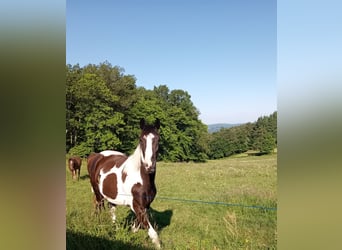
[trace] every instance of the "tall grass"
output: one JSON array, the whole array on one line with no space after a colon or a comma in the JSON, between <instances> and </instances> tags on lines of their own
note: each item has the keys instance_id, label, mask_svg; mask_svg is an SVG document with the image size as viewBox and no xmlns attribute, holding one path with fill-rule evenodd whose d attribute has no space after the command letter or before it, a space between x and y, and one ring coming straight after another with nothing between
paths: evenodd
<instances>
[{"instance_id":1,"label":"tall grass","mask_svg":"<svg viewBox=\"0 0 342 250\"><path fill-rule=\"evenodd\" d=\"M164 249L276 249L276 211L264 209L247 207L253 205L267 207L277 207L276 183L277 177L277 164L276 155L237 157L210 161L206 163L172 163L158 162L156 182L158 193L150 212L152 222L156 227ZM133 219L133 215L128 207L118 207L116 224L112 224L108 209L99 215L94 215L92 196L89 179L87 175L85 160L81 170L81 181L72 181L70 172L66 169L66 191L67 249L153 249L153 245L149 239L146 231L140 229L138 233L131 232L130 225ZM234 206L215 204L215 202L220 202L242 206ZM213 203L190 202L187 200L199 200ZM171 200L162 198L170 198L183 199L188 201Z\"/></svg>"}]
</instances>

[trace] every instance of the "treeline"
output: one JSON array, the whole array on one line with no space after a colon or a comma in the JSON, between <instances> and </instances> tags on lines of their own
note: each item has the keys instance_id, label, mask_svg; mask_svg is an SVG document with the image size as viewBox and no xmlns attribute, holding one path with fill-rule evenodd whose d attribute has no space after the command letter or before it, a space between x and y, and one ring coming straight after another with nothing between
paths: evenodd
<instances>
[{"instance_id":1,"label":"treeline","mask_svg":"<svg viewBox=\"0 0 342 250\"><path fill-rule=\"evenodd\" d=\"M132 153L138 143L139 127L139 120L143 117L149 122L153 122L157 117L161 120L159 152L158 160L175 161L204 161L208 159L223 157L250 149L263 150L264 138L275 141L276 135L276 124L272 131L268 120L273 118L262 117L254 124L248 124L217 132L213 134L208 133L207 126L199 120L199 112L192 102L190 94L183 90L171 90L165 85L158 86L151 90L136 86L136 78L131 75L125 75L123 68L105 62L98 65L90 64L83 67L77 65L66 65L66 149L67 153L84 157L93 152L97 152L107 149L119 150L128 154ZM276 119L276 113L271 115ZM268 132L264 131L265 127Z\"/></svg>"},{"instance_id":2,"label":"treeline","mask_svg":"<svg viewBox=\"0 0 342 250\"><path fill-rule=\"evenodd\" d=\"M208 156L212 159L216 159L244 152L251 150L263 153L271 153L277 144L277 112L275 112L269 116L259 117L257 121L253 123L248 123L238 126L221 130L210 135L209 146Z\"/></svg>"}]
</instances>

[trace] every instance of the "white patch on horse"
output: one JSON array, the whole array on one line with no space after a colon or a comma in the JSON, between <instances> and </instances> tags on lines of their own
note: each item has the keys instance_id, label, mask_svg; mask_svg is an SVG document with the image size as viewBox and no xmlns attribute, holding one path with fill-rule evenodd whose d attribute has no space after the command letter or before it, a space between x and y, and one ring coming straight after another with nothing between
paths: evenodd
<instances>
[{"instance_id":1,"label":"white patch on horse","mask_svg":"<svg viewBox=\"0 0 342 250\"><path fill-rule=\"evenodd\" d=\"M160 246L160 243L159 238L157 233L154 229L150 223L149 221L148 223L149 227L148 232L148 234L152 241L156 246L159 250Z\"/></svg>"},{"instance_id":2,"label":"white patch on horse","mask_svg":"<svg viewBox=\"0 0 342 250\"><path fill-rule=\"evenodd\" d=\"M118 155L126 155L121 152L112 150L105 150L99 153L103 155L103 156Z\"/></svg>"},{"instance_id":3,"label":"white patch on horse","mask_svg":"<svg viewBox=\"0 0 342 250\"><path fill-rule=\"evenodd\" d=\"M147 167L151 167L153 163L152 162L152 154L153 156L152 145L153 139L155 136L151 133L149 133L146 137L146 141L145 158L145 162L147 165Z\"/></svg>"},{"instance_id":4,"label":"white patch on horse","mask_svg":"<svg viewBox=\"0 0 342 250\"><path fill-rule=\"evenodd\" d=\"M142 155L142 151L140 145L138 145L133 154L130 156L128 158L124 164L125 165L123 169L124 172L127 173L138 173L138 174L141 180L140 171L140 162Z\"/></svg>"}]
</instances>

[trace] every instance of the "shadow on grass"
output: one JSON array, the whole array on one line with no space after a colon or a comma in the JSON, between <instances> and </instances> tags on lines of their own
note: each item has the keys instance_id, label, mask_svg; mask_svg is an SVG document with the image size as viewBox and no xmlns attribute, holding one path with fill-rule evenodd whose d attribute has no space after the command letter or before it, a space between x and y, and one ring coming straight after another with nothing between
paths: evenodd
<instances>
[{"instance_id":1,"label":"shadow on grass","mask_svg":"<svg viewBox=\"0 0 342 250\"><path fill-rule=\"evenodd\" d=\"M157 226L158 231L160 231L164 228L170 225L173 212L172 210L166 210L162 212L157 211L152 208L150 208L151 220L153 226L154 223L158 225Z\"/></svg>"},{"instance_id":2,"label":"shadow on grass","mask_svg":"<svg viewBox=\"0 0 342 250\"><path fill-rule=\"evenodd\" d=\"M66 235L66 249L71 250L88 249L92 249L96 250L97 249L101 250L106 249L120 249L124 250L128 249L137 250L150 250L150 248L142 247L143 246L134 245L120 241L116 240L110 240L81 233L73 232L69 230L67 230Z\"/></svg>"},{"instance_id":3,"label":"shadow on grass","mask_svg":"<svg viewBox=\"0 0 342 250\"><path fill-rule=\"evenodd\" d=\"M80 176L80 178L81 180L90 179L90 178L89 174L85 174L87 175Z\"/></svg>"},{"instance_id":4,"label":"shadow on grass","mask_svg":"<svg viewBox=\"0 0 342 250\"><path fill-rule=\"evenodd\" d=\"M172 210L166 210L162 212L160 212L150 207L149 212L149 218L151 223L156 230L160 232L161 231L166 227L170 225L172 216L173 214ZM126 219L126 223L128 224L132 224L136 217L134 213L131 210Z\"/></svg>"}]
</instances>

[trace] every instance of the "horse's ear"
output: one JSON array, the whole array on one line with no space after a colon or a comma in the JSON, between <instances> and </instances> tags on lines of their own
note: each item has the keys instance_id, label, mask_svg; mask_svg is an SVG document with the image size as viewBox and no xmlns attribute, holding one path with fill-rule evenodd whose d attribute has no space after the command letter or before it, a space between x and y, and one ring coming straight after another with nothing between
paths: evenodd
<instances>
[{"instance_id":1,"label":"horse's ear","mask_svg":"<svg viewBox=\"0 0 342 250\"><path fill-rule=\"evenodd\" d=\"M156 129L159 129L160 127L160 120L158 118L155 120L155 124L154 125Z\"/></svg>"},{"instance_id":2,"label":"horse's ear","mask_svg":"<svg viewBox=\"0 0 342 250\"><path fill-rule=\"evenodd\" d=\"M140 128L143 129L144 129L145 125L145 120L146 119L142 118L140 120Z\"/></svg>"}]
</instances>

